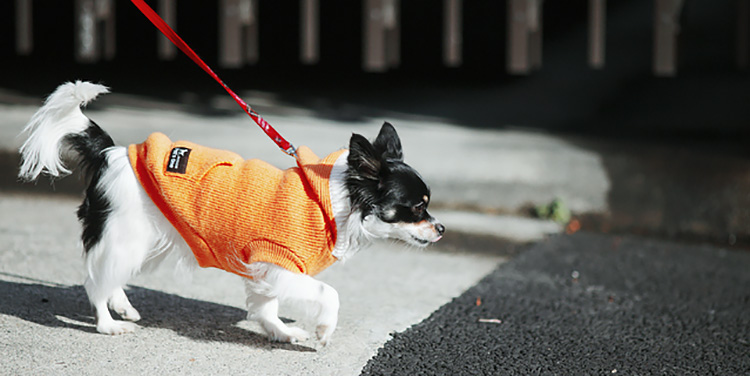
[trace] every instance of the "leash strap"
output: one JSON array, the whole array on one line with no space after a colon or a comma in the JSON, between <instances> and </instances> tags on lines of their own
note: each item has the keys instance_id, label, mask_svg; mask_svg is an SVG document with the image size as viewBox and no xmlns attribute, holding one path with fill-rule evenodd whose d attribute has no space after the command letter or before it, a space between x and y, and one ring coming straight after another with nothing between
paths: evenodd
<instances>
[{"instance_id":1,"label":"leash strap","mask_svg":"<svg viewBox=\"0 0 750 376\"><path fill-rule=\"evenodd\" d=\"M157 29L193 61L220 84L238 104L273 141L286 153L291 156L297 157L296 150L294 146L280 135L277 131L256 112L244 101L221 80L218 76L166 22L150 7L142 0L130 0L152 23Z\"/></svg>"}]
</instances>

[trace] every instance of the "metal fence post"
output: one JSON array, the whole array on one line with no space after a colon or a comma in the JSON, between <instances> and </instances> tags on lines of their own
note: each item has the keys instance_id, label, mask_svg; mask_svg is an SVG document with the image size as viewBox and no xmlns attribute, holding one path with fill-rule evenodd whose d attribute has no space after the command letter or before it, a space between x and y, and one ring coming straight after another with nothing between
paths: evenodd
<instances>
[{"instance_id":1,"label":"metal fence post","mask_svg":"<svg viewBox=\"0 0 750 376\"><path fill-rule=\"evenodd\" d=\"M682 8L683 0L655 0L654 15L654 36L653 59L653 70L655 75L660 76L672 76L676 75L677 69L677 38L680 31L679 18Z\"/></svg>"},{"instance_id":2,"label":"metal fence post","mask_svg":"<svg viewBox=\"0 0 750 376\"><path fill-rule=\"evenodd\" d=\"M741 70L746 70L750 59L748 51L748 45L750 41L750 30L749 26L750 16L750 2L747 0L738 0L737 7L737 67Z\"/></svg>"},{"instance_id":3,"label":"metal fence post","mask_svg":"<svg viewBox=\"0 0 750 376\"><path fill-rule=\"evenodd\" d=\"M589 14L588 27L589 25L588 35L589 65L595 69L603 69L605 62L605 55L606 15L606 0L589 0Z\"/></svg>"},{"instance_id":4,"label":"metal fence post","mask_svg":"<svg viewBox=\"0 0 750 376\"><path fill-rule=\"evenodd\" d=\"M319 0L300 0L301 10L301 21L300 34L301 46L300 57L302 62L306 64L316 64L319 60Z\"/></svg>"},{"instance_id":5,"label":"metal fence post","mask_svg":"<svg viewBox=\"0 0 750 376\"><path fill-rule=\"evenodd\" d=\"M16 9L16 50L19 55L29 55L33 49L33 30L32 7L32 0L15 0Z\"/></svg>"},{"instance_id":6,"label":"metal fence post","mask_svg":"<svg viewBox=\"0 0 750 376\"><path fill-rule=\"evenodd\" d=\"M108 60L114 58L116 49L115 28L115 8L112 0L76 0L75 14L76 22L76 59L81 62L95 62L101 59L102 57Z\"/></svg>"},{"instance_id":7,"label":"metal fence post","mask_svg":"<svg viewBox=\"0 0 750 376\"><path fill-rule=\"evenodd\" d=\"M219 45L220 65L224 67L237 68L246 63L253 64L257 62L259 57L258 44L258 4L257 0L222 0L220 4L219 17Z\"/></svg>"},{"instance_id":8,"label":"metal fence post","mask_svg":"<svg viewBox=\"0 0 750 376\"><path fill-rule=\"evenodd\" d=\"M542 0L508 0L507 5L508 5L507 14L508 19L507 23L508 31L506 67L507 71L512 74L528 74L533 69L540 69L542 62Z\"/></svg>"},{"instance_id":9,"label":"metal fence post","mask_svg":"<svg viewBox=\"0 0 750 376\"><path fill-rule=\"evenodd\" d=\"M445 65L452 67L459 67L462 63L462 0L443 0L444 13L443 28L444 32L443 39L443 60Z\"/></svg>"},{"instance_id":10,"label":"metal fence post","mask_svg":"<svg viewBox=\"0 0 750 376\"><path fill-rule=\"evenodd\" d=\"M159 14L172 29L176 30L177 26L176 11L176 7L175 0L159 0L158 9ZM174 44L166 37L162 33L158 32L158 57L163 60L173 60L176 56L177 50Z\"/></svg>"},{"instance_id":11,"label":"metal fence post","mask_svg":"<svg viewBox=\"0 0 750 376\"><path fill-rule=\"evenodd\" d=\"M364 57L363 68L367 71L384 71L389 68L397 66L400 62L400 39L399 16L399 0L365 0L364 10L363 51Z\"/></svg>"}]
</instances>

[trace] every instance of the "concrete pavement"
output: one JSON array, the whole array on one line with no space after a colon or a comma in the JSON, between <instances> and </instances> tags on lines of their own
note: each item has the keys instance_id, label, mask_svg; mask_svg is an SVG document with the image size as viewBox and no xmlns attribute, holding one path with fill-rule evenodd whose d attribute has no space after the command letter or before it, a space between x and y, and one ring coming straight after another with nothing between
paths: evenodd
<instances>
[{"instance_id":1,"label":"concrete pavement","mask_svg":"<svg viewBox=\"0 0 750 376\"><path fill-rule=\"evenodd\" d=\"M128 295L142 314L141 328L134 334L111 338L96 333L82 284L84 275L75 209L79 202L80 182L73 176L54 184L55 195L24 193L34 187L14 182L15 153L22 140L17 135L36 108L35 100L5 92L0 107L0 147L4 152L4 194L0 194L0 261L0 341L5 358L0 369L1 374L98 374L104 371L114 374L149 374L157 371L167 374L355 375L392 334L419 322L440 306L467 289L505 260L503 249L477 254L455 242L448 248L421 251L404 249L399 244L379 244L342 265L336 265L319 276L340 291L341 306L339 326L329 347L320 347L313 340L293 346L266 342L255 325L244 320L244 292L238 277L216 270L176 271L164 269L134 279ZM459 155L458 150L491 149L486 137L503 138L487 131L466 135L454 126L394 115L406 151L407 161L422 171L435 193L433 199L438 201L436 215L445 214L444 224L470 234L508 238L516 242L534 241L561 230L560 226L548 221L465 212L454 209L479 205L484 197L493 197L493 175L481 176L479 165L470 163L477 154ZM261 157L283 168L294 162L278 151L244 115L198 116L168 103L153 103L137 97L105 95L85 112L109 132L119 145L138 142L153 131L162 131L174 139L189 139L211 146L234 150L247 157ZM293 141L302 140L321 154L345 146L351 131L374 137L382 120L372 119L360 122L323 122L298 109L253 97L263 108L264 116ZM461 170L468 174L467 182L481 181L472 195L463 194L467 184L453 184ZM463 138L464 149L456 145L449 158L443 149L447 141ZM596 161L573 149L565 149L569 158ZM516 141L538 140L537 136L516 134ZM548 140L551 148L565 148L553 140ZM47 181L43 179L38 185L46 189ZM527 171L522 179L533 179ZM581 198L582 207L590 204Z\"/></svg>"},{"instance_id":2,"label":"concrete pavement","mask_svg":"<svg viewBox=\"0 0 750 376\"><path fill-rule=\"evenodd\" d=\"M405 330L475 283L505 259L500 256L413 250L390 244L376 245L343 264L336 264L318 276L338 290L341 301L339 325L330 344L324 348L312 340L293 345L269 343L255 324L245 320L243 285L238 277L215 269L181 270L163 268L133 280L128 295L143 317L136 332L120 336L106 336L95 332L92 312L81 284L85 277L75 211L79 201L68 197L15 194L1 194L0 199L0 318L0 351L3 355L0 371L4 375L98 375L104 373L116 375L156 374L189 375L221 374L284 375L355 375L390 337L390 333ZM293 323L312 331L311 323ZM295 318L294 314L282 311L284 317Z\"/></svg>"},{"instance_id":3,"label":"concrete pavement","mask_svg":"<svg viewBox=\"0 0 750 376\"><path fill-rule=\"evenodd\" d=\"M141 374L159 372L170 374L358 374L367 361L390 338L389 333L404 330L465 291L518 251L518 244L536 242L562 230L560 225L527 217L527 208L561 196L575 214L602 231L615 220L645 223L646 228L656 228L683 213L690 219L705 219L704 212L730 205L726 216L678 224L694 234L736 234L735 243L742 239L746 216L744 167L748 164L740 158L704 159L698 154L685 159L674 158L673 149L640 145L636 164L631 150L577 141L555 135L509 128L493 130L467 128L436 118L389 112L383 118L355 117L349 120L321 119L312 110L285 103L271 93L247 92L242 95L288 138L298 144L306 144L321 154L345 145L351 131L373 137L384 119L393 122L402 137L407 162L417 168L432 186L434 212L449 228L444 243L424 251L404 250L393 244L379 245L320 276L340 291L342 306L339 328L329 346L321 349L313 341L292 346L267 343L244 318L242 287L236 278L220 271L201 269L187 276L181 271L162 270L133 280L132 301L145 317L135 335L112 337L97 335L81 284L83 277L75 209L81 187L73 176L55 184L56 191L67 195L28 195L27 191L51 192L45 180L36 187L15 183L16 150L22 141L17 135L42 100L3 90L0 94L0 169L3 192L0 198L0 324L0 345L7 361L0 363L0 373L25 374L49 373L56 374ZM261 157L283 168L292 164L252 123L221 96L209 100L212 113L197 111L189 105L119 94L102 96L86 113L122 144L140 142L152 131L235 151L246 157ZM532 278L554 258L541 256L521 279ZM705 185L692 181L705 171L718 172ZM480 285L489 291L502 291L507 285ZM578 250L562 247L559 256L575 255ZM706 204L702 198L705 193L721 193ZM672 163L652 163L669 154ZM621 213L637 213L631 217L611 213L626 207ZM674 168L683 160L701 162ZM675 203L680 212L663 211ZM492 274L508 275L501 267ZM520 343L520 351L534 346ZM449 338L443 334L428 341Z\"/></svg>"}]
</instances>

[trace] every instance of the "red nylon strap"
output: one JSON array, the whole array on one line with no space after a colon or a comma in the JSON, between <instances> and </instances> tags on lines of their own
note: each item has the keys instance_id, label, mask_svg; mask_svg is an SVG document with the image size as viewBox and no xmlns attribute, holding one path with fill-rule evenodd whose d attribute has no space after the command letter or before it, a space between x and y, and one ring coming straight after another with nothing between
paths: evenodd
<instances>
[{"instance_id":1,"label":"red nylon strap","mask_svg":"<svg viewBox=\"0 0 750 376\"><path fill-rule=\"evenodd\" d=\"M285 139L268 123L233 91L221 80L218 76L182 39L157 13L142 0L131 0L132 3L175 45L192 60L219 83L239 105L278 146L286 153L296 157L296 151L293 145Z\"/></svg>"}]
</instances>

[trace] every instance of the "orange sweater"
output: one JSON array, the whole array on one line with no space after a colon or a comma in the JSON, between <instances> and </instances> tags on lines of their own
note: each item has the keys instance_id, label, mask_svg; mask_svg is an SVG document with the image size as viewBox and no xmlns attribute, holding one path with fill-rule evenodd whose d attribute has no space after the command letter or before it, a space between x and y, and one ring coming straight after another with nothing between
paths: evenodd
<instances>
[{"instance_id":1,"label":"orange sweater","mask_svg":"<svg viewBox=\"0 0 750 376\"><path fill-rule=\"evenodd\" d=\"M301 167L294 167L283 171L257 159L247 160L232 152L208 148L184 141L174 142L161 133L153 133L143 144L129 145L129 159L138 179L152 200L190 246L200 266L214 267L245 276L248 264L255 262L269 262L293 271L313 275L331 265L336 259L331 253L337 237L335 221L332 212L329 189L329 180L332 167L342 150L320 159L307 147L299 147L298 152Z\"/></svg>"}]
</instances>

